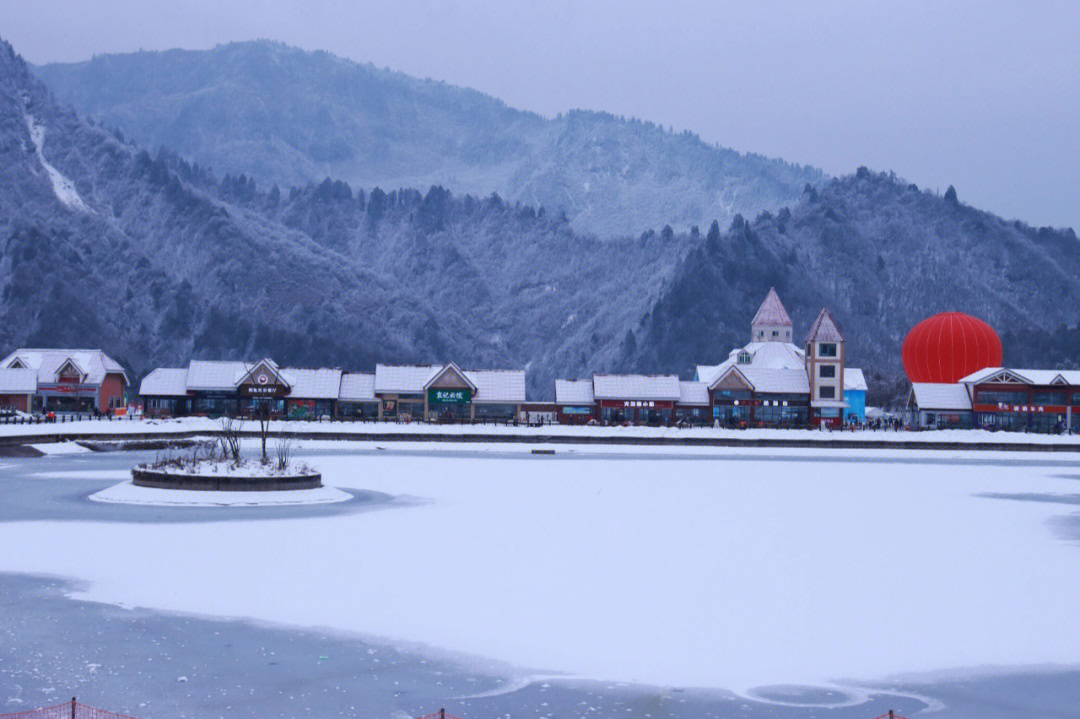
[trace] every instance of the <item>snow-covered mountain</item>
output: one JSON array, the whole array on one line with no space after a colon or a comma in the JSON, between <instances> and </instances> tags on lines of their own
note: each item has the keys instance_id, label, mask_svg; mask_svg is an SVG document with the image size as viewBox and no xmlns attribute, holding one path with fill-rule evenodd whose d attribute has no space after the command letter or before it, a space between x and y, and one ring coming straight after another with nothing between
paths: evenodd
<instances>
[{"instance_id":1,"label":"snow-covered mountain","mask_svg":"<svg viewBox=\"0 0 1080 719\"><path fill-rule=\"evenodd\" d=\"M310 53L272 42L226 44L209 51L171 51L99 56L84 63L46 65L36 70L60 99L154 151L160 145L221 173L245 174L267 187L301 185L331 177L357 186L382 188L445 186L457 193L485 196L495 192L512 201L545 207L549 214L566 213L574 228L603 235L635 234L669 225L680 231L718 218L725 226L737 212L749 216L796 201L805 183L823 181L819 170L708 145L689 132L674 134L650 123L580 110L552 119L513 109L486 94L347 61L324 52Z\"/></svg>"},{"instance_id":2,"label":"snow-covered mountain","mask_svg":"<svg viewBox=\"0 0 1080 719\"><path fill-rule=\"evenodd\" d=\"M593 371L672 371L690 377L695 364L715 362L747 339L750 318L770 286L776 285L800 333L824 305L832 309L848 338L849 359L867 371L872 402L901 396L900 344L907 329L926 316L944 310L965 310L990 321L1004 336L1007 363L1076 366L1080 296L1080 248L1074 231L1034 228L966 206L952 190L944 196L865 170L806 189L792 206L700 232L648 231L603 240L577 231L560 215L491 196L479 198L441 188L384 190L331 180L290 189L261 185L246 175L221 177L166 150L152 154L60 105L7 44L0 45L0 345L102 346L139 374L157 365L183 364L191 357L232 359L270 354L283 363L369 369L377 362L454 361L477 367L527 367L530 396L551 397L554 377L586 376Z\"/></svg>"}]
</instances>

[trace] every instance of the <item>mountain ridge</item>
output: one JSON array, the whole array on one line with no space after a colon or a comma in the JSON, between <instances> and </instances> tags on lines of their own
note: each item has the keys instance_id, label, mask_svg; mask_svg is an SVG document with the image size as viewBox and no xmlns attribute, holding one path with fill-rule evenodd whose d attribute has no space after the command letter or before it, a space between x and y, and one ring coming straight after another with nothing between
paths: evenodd
<instances>
[{"instance_id":1,"label":"mountain ridge","mask_svg":"<svg viewBox=\"0 0 1080 719\"><path fill-rule=\"evenodd\" d=\"M480 92L344 59L323 51L310 52L268 41L223 44L206 51L175 50L99 56L81 63L42 65L35 70L62 100L152 149L165 146L194 162L215 167L218 172L255 176L262 185L294 186L331 177L364 187L448 187L461 194L487 195L494 192L511 200L544 207L551 213L566 212L575 228L605 236L635 234L648 227L686 229L693 225L779 207L796 199L807 181L815 185L825 179L820 170L707 144L691 132L671 133L654 123L577 109L551 118L509 107L502 101Z\"/></svg>"}]
</instances>

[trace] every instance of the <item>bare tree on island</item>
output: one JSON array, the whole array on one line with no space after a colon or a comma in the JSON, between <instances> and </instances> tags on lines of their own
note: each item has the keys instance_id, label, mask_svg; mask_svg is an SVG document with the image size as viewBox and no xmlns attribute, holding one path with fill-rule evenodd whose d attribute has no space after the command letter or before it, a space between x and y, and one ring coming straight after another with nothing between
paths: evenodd
<instances>
[{"instance_id":1,"label":"bare tree on island","mask_svg":"<svg viewBox=\"0 0 1080 719\"><path fill-rule=\"evenodd\" d=\"M256 401L252 416L259 422L260 454L260 459L261 463L266 464L270 461L267 452L267 441L269 433L271 414L270 404L271 400L267 399L260 399Z\"/></svg>"}]
</instances>

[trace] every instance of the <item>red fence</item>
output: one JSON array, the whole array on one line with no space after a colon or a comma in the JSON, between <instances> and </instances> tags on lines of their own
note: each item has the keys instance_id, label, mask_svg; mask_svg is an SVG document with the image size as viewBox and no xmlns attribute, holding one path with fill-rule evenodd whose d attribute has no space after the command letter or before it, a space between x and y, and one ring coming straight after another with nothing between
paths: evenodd
<instances>
[{"instance_id":1,"label":"red fence","mask_svg":"<svg viewBox=\"0 0 1080 719\"><path fill-rule=\"evenodd\" d=\"M74 697L70 702L43 708L14 713L0 714L0 719L136 719L129 716L100 709L79 703ZM418 719L461 719L446 713L444 708L438 712Z\"/></svg>"},{"instance_id":2,"label":"red fence","mask_svg":"<svg viewBox=\"0 0 1080 719\"><path fill-rule=\"evenodd\" d=\"M79 703L74 697L70 702L48 707L7 714L0 714L0 719L135 719L126 715L111 712Z\"/></svg>"}]
</instances>

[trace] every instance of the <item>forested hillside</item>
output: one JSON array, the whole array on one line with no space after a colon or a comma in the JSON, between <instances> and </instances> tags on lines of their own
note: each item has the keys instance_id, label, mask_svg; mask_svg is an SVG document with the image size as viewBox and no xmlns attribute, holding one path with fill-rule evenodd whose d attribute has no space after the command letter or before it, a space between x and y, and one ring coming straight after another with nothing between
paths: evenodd
<instances>
[{"instance_id":1,"label":"forested hillside","mask_svg":"<svg viewBox=\"0 0 1080 719\"><path fill-rule=\"evenodd\" d=\"M58 97L151 150L164 146L219 173L255 177L261 185L300 186L329 177L360 187L450 187L455 193L485 196L495 192L513 202L545 207L550 214L566 213L575 228L606 236L632 234L669 225L684 231L718 217L725 225L737 213L751 215L795 201L805 183L824 179L818 170L706 144L689 132L676 134L650 123L582 110L550 119L511 108L496 99L473 91L348 61L323 52L309 53L272 42L226 44L209 51L173 51L100 56L84 63L45 65L36 70Z\"/></svg>"},{"instance_id":2,"label":"forested hillside","mask_svg":"<svg viewBox=\"0 0 1080 719\"><path fill-rule=\"evenodd\" d=\"M962 204L952 188L942 197L892 177L860 168L855 175L833 180L817 190L809 187L798 204L777 213L763 213L750 222L737 217L727 232L714 231L684 261L653 312L640 323L643 368L685 370L703 358L715 361L742 339L754 307L769 286L776 285L793 319L799 341L822 306L829 306L846 334L850 363L867 368L873 397L879 401L902 394L903 378L899 349L908 330L919 320L942 311L961 310L987 320L1004 338L1006 363L1044 365L1051 359L1060 366L1076 366L1076 359L1040 340L1051 332L1067 335L1062 325L1073 326L1080 314L1080 245L1073 230L1029 227ZM700 332L701 327L716 327L714 332Z\"/></svg>"}]
</instances>

